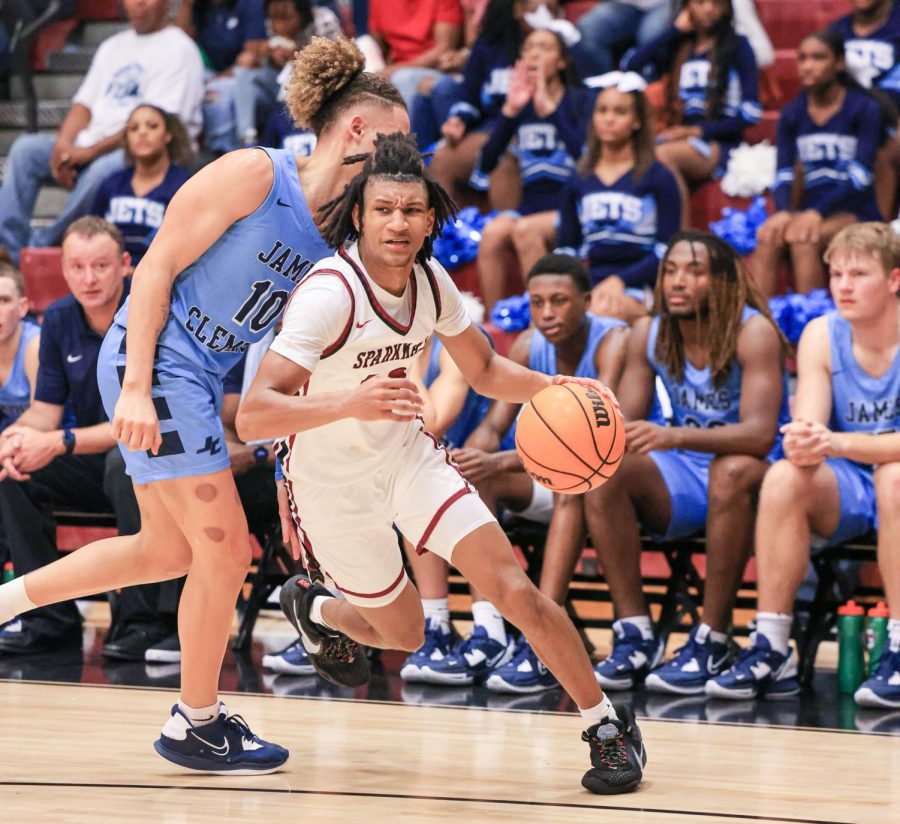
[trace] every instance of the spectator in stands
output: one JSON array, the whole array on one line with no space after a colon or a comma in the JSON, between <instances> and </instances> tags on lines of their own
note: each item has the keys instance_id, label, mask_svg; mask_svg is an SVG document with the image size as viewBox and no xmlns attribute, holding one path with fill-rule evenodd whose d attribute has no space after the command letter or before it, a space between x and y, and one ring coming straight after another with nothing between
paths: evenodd
<instances>
[{"instance_id":1,"label":"spectator in stands","mask_svg":"<svg viewBox=\"0 0 900 824\"><path fill-rule=\"evenodd\" d=\"M133 268L139 262L161 224L164 212L174 194L189 177L188 167L192 161L190 141L178 117L150 104L139 105L132 113L126 125L125 148L126 167L111 174L100 183L93 203L92 214L102 217L121 231Z\"/></svg>"},{"instance_id":2,"label":"spectator in stands","mask_svg":"<svg viewBox=\"0 0 900 824\"><path fill-rule=\"evenodd\" d=\"M29 406L33 400L38 368L38 351L40 339L40 327L27 317L29 302L25 294L23 275L10 263L0 262L0 433L15 422Z\"/></svg>"},{"instance_id":3,"label":"spectator in stands","mask_svg":"<svg viewBox=\"0 0 900 824\"><path fill-rule=\"evenodd\" d=\"M583 497L588 528L611 593L616 613L611 654L594 667L603 689L626 690L646 678L648 689L681 694L702 693L706 681L726 668L730 655L727 635L733 602L753 547L754 501L771 458L778 453L778 426L788 420L788 398L784 359L786 343L732 247L709 233L688 230L674 236L663 259L656 287L655 316L637 321L631 335L618 395L626 422L627 452L615 476ZM670 662L658 668L666 642L655 633L642 589L640 532L644 530L662 542L704 531L707 539L707 564L702 623L693 629L687 642ZM649 422L657 379L661 379L672 405L672 427Z\"/></svg>"},{"instance_id":4,"label":"spectator in stands","mask_svg":"<svg viewBox=\"0 0 900 824\"><path fill-rule=\"evenodd\" d=\"M597 379L614 389L621 374L628 331L622 322L587 314L591 287L586 269L577 258L568 255L549 254L541 258L528 273L527 284L533 326L517 338L508 355L513 361L547 374L562 373ZM483 500L495 512L501 507L523 518L546 523L555 515L552 493L525 473L509 433L520 406L498 401L492 405L486 417L465 442L465 446L451 453L467 480L474 484ZM492 671L510 661L516 653L498 611L473 589L473 633L447 654L448 638L431 631L423 648L410 658L410 664L419 656L415 680L441 684L469 684L488 677ZM516 664L524 675L530 664L534 673L545 682L550 675L536 664L528 644L517 647ZM557 536L555 519L551 531Z\"/></svg>"},{"instance_id":5,"label":"spectator in stands","mask_svg":"<svg viewBox=\"0 0 900 824\"><path fill-rule=\"evenodd\" d=\"M419 0L413 4L396 0L369 0L369 34L376 40L385 56L386 65L381 74L391 80L411 108L421 82L427 78L432 81L443 76L440 66L462 43L464 17L460 0Z\"/></svg>"},{"instance_id":6,"label":"spectator in stands","mask_svg":"<svg viewBox=\"0 0 900 824\"><path fill-rule=\"evenodd\" d=\"M295 52L308 44L313 36L333 38L342 34L340 21L331 9L319 5L313 6L310 0L265 0L265 11L271 33L261 65L257 68L244 68L236 72L235 104L237 135L242 146L254 146L257 142L258 126L265 126L270 115L278 106L280 93L290 78L290 62Z\"/></svg>"},{"instance_id":7,"label":"spectator in stands","mask_svg":"<svg viewBox=\"0 0 900 824\"><path fill-rule=\"evenodd\" d=\"M666 127L657 137L657 158L691 183L698 183L725 172L730 150L741 142L744 129L761 118L761 109L758 99L757 63L748 40L735 32L732 0L682 0L682 7L671 28L653 41L641 46L623 60L623 70L642 72L649 70L668 75L664 116Z\"/></svg>"},{"instance_id":8,"label":"spectator in stands","mask_svg":"<svg viewBox=\"0 0 900 824\"><path fill-rule=\"evenodd\" d=\"M28 133L14 141L7 161L0 194L0 241L18 261L19 250L28 244L42 246L57 244L72 220L90 209L98 183L124 163L121 145L126 119L137 104L144 101L180 115L193 138L200 132L202 87L202 63L196 46L180 29L167 25L168 0L123 0L131 28L107 39L100 46L57 136ZM40 186L52 179L71 192L64 210L50 227L31 233L30 221Z\"/></svg>"},{"instance_id":9,"label":"spectator in stands","mask_svg":"<svg viewBox=\"0 0 900 824\"><path fill-rule=\"evenodd\" d=\"M845 72L843 40L834 31L825 30L808 35L798 49L798 64L803 92L783 109L778 126L778 160L774 195L776 211L759 230L753 268L758 286L767 297L775 292L779 262L786 249L790 252L794 288L801 294L825 285L825 274L821 258L822 250L841 228L859 220L880 220L872 183L873 166L882 130L882 114L877 102ZM794 202L795 166L799 163L802 169L800 197Z\"/></svg>"},{"instance_id":10,"label":"spectator in stands","mask_svg":"<svg viewBox=\"0 0 900 824\"><path fill-rule=\"evenodd\" d=\"M98 353L104 335L127 294L129 258L119 230L97 217L85 216L71 224L63 240L62 255L63 273L72 294L50 305L41 330L38 370L33 402L20 418L0 435L0 515L17 575L23 575L58 558L52 508L67 508L90 512L115 511L119 531L124 535L139 531L139 513L132 486L103 409L95 376ZM142 660L146 649L171 632L159 610L160 584L124 588L102 652L108 657ZM32 653L59 645L80 645L81 617L72 601L40 608L0 629L0 653Z\"/></svg>"},{"instance_id":11,"label":"spectator in stands","mask_svg":"<svg viewBox=\"0 0 900 824\"><path fill-rule=\"evenodd\" d=\"M211 151L218 153L234 149L238 146L235 110L236 73L242 68L251 68L259 65L266 48L266 28L262 0L182 0L176 19L178 25L197 42L205 59L207 69L203 110L204 146Z\"/></svg>"},{"instance_id":12,"label":"spectator in stands","mask_svg":"<svg viewBox=\"0 0 900 824\"><path fill-rule=\"evenodd\" d=\"M511 72L520 51L526 28L522 15L522 3L505 0L490 0L482 18L479 33L465 66L459 100L453 104L441 128L443 143L437 148L430 167L432 176L444 186L458 204L473 197L468 182L480 151L490 134L494 118L498 116L505 99ZM417 99L411 129L421 129L421 102ZM439 81L432 90L434 94L445 81Z\"/></svg>"},{"instance_id":13,"label":"spectator in stands","mask_svg":"<svg viewBox=\"0 0 900 824\"><path fill-rule=\"evenodd\" d=\"M633 44L643 45L653 41L667 29L671 19L671 0L606 0L597 3L578 19L577 26L582 35L584 46L584 64L582 68L585 76L604 74L614 69L620 56Z\"/></svg>"},{"instance_id":14,"label":"spectator in stands","mask_svg":"<svg viewBox=\"0 0 900 824\"><path fill-rule=\"evenodd\" d=\"M611 72L595 80L600 89L588 134L587 149L579 164L579 173L567 186L562 196L558 236L559 250L587 259L593 286L591 312L630 321L647 313L660 260L672 235L681 228L683 195L672 172L655 158L652 108L643 93L646 83L637 73Z\"/></svg>"},{"instance_id":15,"label":"spectator in stands","mask_svg":"<svg viewBox=\"0 0 900 824\"><path fill-rule=\"evenodd\" d=\"M508 93L498 116L494 119L490 135L482 149L472 177L472 185L482 189L490 188L489 194L493 207L516 210L498 216L486 225L479 249L478 266L481 293L488 313L503 295L507 272L507 252L515 252L522 272L527 272L545 254L556 245L556 226L561 192L575 171L576 160L581 156L593 105L593 92L577 85L570 54L561 37L553 31L537 29L527 36L511 76ZM498 181L490 181L489 177L507 150L517 159L522 183L521 197L514 202L509 191L499 191Z\"/></svg>"},{"instance_id":16,"label":"spectator in stands","mask_svg":"<svg viewBox=\"0 0 900 824\"><path fill-rule=\"evenodd\" d=\"M810 322L801 336L798 354L798 382L793 421L782 428L786 458L772 466L762 485L756 531L758 610L752 645L740 653L732 668L708 683L705 692L714 697L746 700L758 697L778 698L799 692L795 662L789 647L794 601L809 564L810 546L833 546L878 529L878 559L890 610L889 635L878 671L855 692L856 702L865 706L900 707L900 564L897 553L900 524L900 364L896 355L900 344L900 239L883 223L863 223L846 227L831 241L824 257L830 268L830 288L837 310Z\"/></svg>"},{"instance_id":17,"label":"spectator in stands","mask_svg":"<svg viewBox=\"0 0 900 824\"><path fill-rule=\"evenodd\" d=\"M847 70L863 87L889 98L895 110L900 109L900 5L893 0L852 0L853 13L834 22L830 27L844 38ZM876 156L874 188L880 212L886 220L894 216L898 174L900 174L900 142L896 138L896 111L893 122L887 123L888 139Z\"/></svg>"}]
</instances>

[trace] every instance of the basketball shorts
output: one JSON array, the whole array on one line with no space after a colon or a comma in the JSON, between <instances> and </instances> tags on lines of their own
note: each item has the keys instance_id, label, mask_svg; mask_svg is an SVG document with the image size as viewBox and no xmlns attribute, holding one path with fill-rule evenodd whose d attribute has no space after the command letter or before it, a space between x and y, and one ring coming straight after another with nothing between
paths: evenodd
<instances>
[{"instance_id":1,"label":"basketball shorts","mask_svg":"<svg viewBox=\"0 0 900 824\"><path fill-rule=\"evenodd\" d=\"M304 561L313 578L320 572L326 584L336 587L352 605L368 608L387 606L400 595L407 581L402 552L394 526L421 555L426 549L451 562L454 547L473 530L496 520L470 484L466 482L446 451L428 434L416 430L396 456L375 475L342 487L321 486L307 481L295 482L286 476L293 517L305 556Z\"/></svg>"},{"instance_id":2,"label":"basketball shorts","mask_svg":"<svg viewBox=\"0 0 900 824\"><path fill-rule=\"evenodd\" d=\"M695 453L678 450L652 451L648 454L657 466L669 492L671 503L671 519L664 535L652 535L653 540L662 541L671 540L690 535L705 528L708 504L708 491L709 469L713 456L699 456Z\"/></svg>"},{"instance_id":3,"label":"basketball shorts","mask_svg":"<svg viewBox=\"0 0 900 824\"><path fill-rule=\"evenodd\" d=\"M543 524L549 524L552 518L553 510L553 492L536 481L532 481L533 485L532 497L527 507L520 511L513 513L515 516Z\"/></svg>"},{"instance_id":4,"label":"basketball shorts","mask_svg":"<svg viewBox=\"0 0 900 824\"><path fill-rule=\"evenodd\" d=\"M165 347L158 346L153 363L152 398L160 423L162 442L156 456L148 450L132 451L119 444L126 466L126 470L136 484L212 473L230 467L221 418L223 387L221 378ZM99 354L97 374L99 387L106 412L111 421L120 393L125 370L125 329L114 323L105 337Z\"/></svg>"},{"instance_id":5,"label":"basketball shorts","mask_svg":"<svg viewBox=\"0 0 900 824\"><path fill-rule=\"evenodd\" d=\"M826 458L825 463L834 473L838 485L840 518L836 530L829 537L817 536L812 543L816 548L834 546L878 528L877 510L872 467L839 458Z\"/></svg>"}]
</instances>

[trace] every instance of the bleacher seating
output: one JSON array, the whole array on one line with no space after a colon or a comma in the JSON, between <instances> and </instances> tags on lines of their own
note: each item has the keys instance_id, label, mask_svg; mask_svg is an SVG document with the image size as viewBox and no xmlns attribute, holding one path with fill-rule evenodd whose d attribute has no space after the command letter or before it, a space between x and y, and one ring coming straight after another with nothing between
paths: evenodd
<instances>
[{"instance_id":1,"label":"bleacher seating","mask_svg":"<svg viewBox=\"0 0 900 824\"><path fill-rule=\"evenodd\" d=\"M23 248L20 257L20 268L24 276L26 296L30 299L32 312L41 315L51 303L68 294L69 290L62 273L61 250L57 246L48 248Z\"/></svg>"}]
</instances>

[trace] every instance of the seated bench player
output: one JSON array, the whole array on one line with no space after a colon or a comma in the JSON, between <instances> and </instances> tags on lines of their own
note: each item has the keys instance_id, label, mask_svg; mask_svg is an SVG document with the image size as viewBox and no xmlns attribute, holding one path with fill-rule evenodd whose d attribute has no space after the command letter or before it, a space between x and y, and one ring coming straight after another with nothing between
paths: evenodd
<instances>
[{"instance_id":1,"label":"seated bench player","mask_svg":"<svg viewBox=\"0 0 900 824\"><path fill-rule=\"evenodd\" d=\"M889 635L877 672L859 687L854 697L860 705L900 707L900 434L900 324L897 294L900 289L900 240L885 223L870 222L847 226L834 237L825 253L836 310L809 323L799 340L798 382L793 421L783 427L785 457L768 471L762 486L756 530L758 610L752 645L741 652L731 668L707 683L706 692L712 697L743 700L759 697L782 697L797 693L796 663L788 645L796 594L807 573L811 545L829 547L877 529L879 565L890 610Z\"/></svg>"}]
</instances>

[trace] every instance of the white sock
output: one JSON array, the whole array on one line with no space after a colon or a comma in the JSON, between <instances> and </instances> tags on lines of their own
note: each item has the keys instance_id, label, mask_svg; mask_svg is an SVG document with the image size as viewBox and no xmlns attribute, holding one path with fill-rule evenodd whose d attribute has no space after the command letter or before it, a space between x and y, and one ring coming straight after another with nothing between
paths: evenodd
<instances>
[{"instance_id":1,"label":"white sock","mask_svg":"<svg viewBox=\"0 0 900 824\"><path fill-rule=\"evenodd\" d=\"M507 635L503 619L492 603L486 600L478 601L472 603L472 610L474 625L483 627L490 638L504 645L508 642Z\"/></svg>"},{"instance_id":2,"label":"white sock","mask_svg":"<svg viewBox=\"0 0 900 824\"><path fill-rule=\"evenodd\" d=\"M900 619L891 618L888 622L888 644L891 652L895 652L900 651Z\"/></svg>"},{"instance_id":3,"label":"white sock","mask_svg":"<svg viewBox=\"0 0 900 824\"><path fill-rule=\"evenodd\" d=\"M758 612L756 620L756 632L764 636L769 642L772 649L787 656L791 628L793 616L789 614L762 612Z\"/></svg>"},{"instance_id":4,"label":"white sock","mask_svg":"<svg viewBox=\"0 0 900 824\"><path fill-rule=\"evenodd\" d=\"M194 708L188 706L183 701L179 700L178 705L179 709L188 719L192 726L196 727L205 725L211 723L217 719L220 712L221 705L218 700L213 704L206 707Z\"/></svg>"},{"instance_id":5,"label":"white sock","mask_svg":"<svg viewBox=\"0 0 900 824\"><path fill-rule=\"evenodd\" d=\"M646 640L652 640L655 636L650 616L648 615L637 615L620 619L621 623L629 623L641 630L642 637Z\"/></svg>"},{"instance_id":6,"label":"white sock","mask_svg":"<svg viewBox=\"0 0 900 824\"><path fill-rule=\"evenodd\" d=\"M322 609L324 603L334 599L330 596L316 596L313 601L310 611L310 619L315 623L332 630L336 628L330 626L323 616Z\"/></svg>"},{"instance_id":7,"label":"white sock","mask_svg":"<svg viewBox=\"0 0 900 824\"><path fill-rule=\"evenodd\" d=\"M582 718L586 729L611 719L619 719L608 697L604 695L601 701L596 706L586 709L579 709Z\"/></svg>"},{"instance_id":8,"label":"white sock","mask_svg":"<svg viewBox=\"0 0 900 824\"><path fill-rule=\"evenodd\" d=\"M10 621L20 614L36 608L38 605L31 601L25 589L25 577L21 576L0 586L0 624Z\"/></svg>"},{"instance_id":9,"label":"white sock","mask_svg":"<svg viewBox=\"0 0 900 824\"><path fill-rule=\"evenodd\" d=\"M707 624L701 622L700 628L701 630L705 628L708 637L712 642L722 644L726 643L728 639L727 633L712 630Z\"/></svg>"},{"instance_id":10,"label":"white sock","mask_svg":"<svg viewBox=\"0 0 900 824\"><path fill-rule=\"evenodd\" d=\"M423 610L427 626L433 618L438 622L442 631L446 634L450 632L450 623L448 597L433 599L422 599Z\"/></svg>"}]
</instances>

